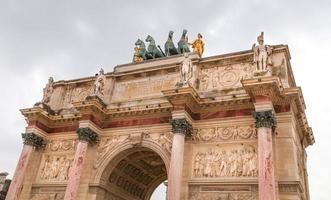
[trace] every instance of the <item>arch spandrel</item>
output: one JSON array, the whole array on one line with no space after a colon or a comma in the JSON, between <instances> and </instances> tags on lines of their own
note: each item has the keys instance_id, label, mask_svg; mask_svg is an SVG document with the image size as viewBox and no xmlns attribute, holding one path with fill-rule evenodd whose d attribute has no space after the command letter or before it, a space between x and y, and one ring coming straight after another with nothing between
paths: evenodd
<instances>
[{"instance_id":1,"label":"arch spandrel","mask_svg":"<svg viewBox=\"0 0 331 200\"><path fill-rule=\"evenodd\" d=\"M120 136L119 142L115 144L105 152L100 161L98 161L98 155L93 165L95 172L92 178L93 181L90 181L94 184L98 184L103 181L107 181L108 177L116 164L121 161L121 158L125 157L136 149L142 148L146 148L156 153L161 158L165 165L167 171L168 171L170 162L171 144L172 143L170 131L166 131L153 133L137 133ZM115 136L106 136L101 139L100 143L102 146L102 140L106 140ZM97 149L101 148L99 146Z\"/></svg>"}]
</instances>

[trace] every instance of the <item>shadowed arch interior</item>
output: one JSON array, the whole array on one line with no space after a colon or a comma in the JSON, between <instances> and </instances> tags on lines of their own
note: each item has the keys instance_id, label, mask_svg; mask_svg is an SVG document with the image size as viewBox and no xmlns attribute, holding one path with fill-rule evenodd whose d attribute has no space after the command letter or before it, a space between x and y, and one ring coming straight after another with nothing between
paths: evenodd
<instances>
[{"instance_id":1,"label":"shadowed arch interior","mask_svg":"<svg viewBox=\"0 0 331 200\"><path fill-rule=\"evenodd\" d=\"M109 164L107 175L107 180L103 176L104 180L103 181L106 185L106 192L104 195L107 200L109 198L118 200L127 199L148 200L151 196L156 187L161 183L167 179L167 170L164 162L160 156L156 153L148 148L142 147L133 147L118 154Z\"/></svg>"}]
</instances>

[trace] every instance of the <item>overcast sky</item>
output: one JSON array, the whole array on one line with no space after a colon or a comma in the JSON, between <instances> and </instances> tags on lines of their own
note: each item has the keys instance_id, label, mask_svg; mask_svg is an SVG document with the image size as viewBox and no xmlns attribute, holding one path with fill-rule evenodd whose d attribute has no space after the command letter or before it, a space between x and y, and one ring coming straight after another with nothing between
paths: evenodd
<instances>
[{"instance_id":1,"label":"overcast sky","mask_svg":"<svg viewBox=\"0 0 331 200\"><path fill-rule=\"evenodd\" d=\"M302 87L307 107L306 113L310 125L313 129L316 141L315 145L307 148L311 199L322 200L329 200L331 195L330 149L331 141L331 109L329 84L331 68L330 64L331 44L331 1L285 0L280 1L272 0L228 0L173 1L131 0L106 1L66 0L0 0L0 90L2 95L0 105L0 135L0 171L6 171L13 174L22 146L21 134L26 124L18 109L30 107L42 98L42 90L49 76L53 76L56 80L70 79L94 75L102 66L108 73L116 65L130 62L135 41L139 38L144 39L150 33L162 47L170 30L174 30L174 41L178 41L183 28L187 28L190 41L199 31L203 34L206 45L205 56L208 56L250 49L260 31L265 31L265 42L269 44L288 44L292 57L291 61L297 85Z\"/></svg>"}]
</instances>

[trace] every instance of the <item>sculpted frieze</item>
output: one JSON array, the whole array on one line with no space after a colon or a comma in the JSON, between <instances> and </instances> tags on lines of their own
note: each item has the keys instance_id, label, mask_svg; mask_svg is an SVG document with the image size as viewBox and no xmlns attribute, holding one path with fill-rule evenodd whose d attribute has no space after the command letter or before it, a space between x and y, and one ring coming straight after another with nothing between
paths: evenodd
<instances>
[{"instance_id":1,"label":"sculpted frieze","mask_svg":"<svg viewBox=\"0 0 331 200\"><path fill-rule=\"evenodd\" d=\"M256 194L248 193L220 193L210 192L208 193L198 193L190 194L190 200L256 200L258 199Z\"/></svg>"},{"instance_id":2,"label":"sculpted frieze","mask_svg":"<svg viewBox=\"0 0 331 200\"><path fill-rule=\"evenodd\" d=\"M45 182L61 182L66 181L68 180L69 168L71 167L73 160L73 155L46 155L43 160L41 169L39 175L39 180Z\"/></svg>"},{"instance_id":3,"label":"sculpted frieze","mask_svg":"<svg viewBox=\"0 0 331 200\"><path fill-rule=\"evenodd\" d=\"M204 149L197 151L194 155L193 159L194 161L193 166L194 170L192 175L197 178L206 178L229 177L256 177L258 174L258 168L257 153L256 148L252 145L233 145L231 146L227 146L210 149Z\"/></svg>"},{"instance_id":4,"label":"sculpted frieze","mask_svg":"<svg viewBox=\"0 0 331 200\"><path fill-rule=\"evenodd\" d=\"M237 64L226 66L218 66L205 68L201 69L200 76L200 88L199 86L200 91L221 90L226 90L230 88L237 88L242 87L240 80L249 78L253 77L254 73L254 67L252 64L248 63L240 63L242 64Z\"/></svg>"},{"instance_id":5,"label":"sculpted frieze","mask_svg":"<svg viewBox=\"0 0 331 200\"><path fill-rule=\"evenodd\" d=\"M47 143L46 150L53 151L74 151L76 147L77 141L73 139L72 140L68 139L63 139L65 140L49 140Z\"/></svg>"},{"instance_id":6,"label":"sculpted frieze","mask_svg":"<svg viewBox=\"0 0 331 200\"><path fill-rule=\"evenodd\" d=\"M258 198L257 188L254 186L219 186L215 185L217 186L190 186L189 191L189 199L192 200L257 200Z\"/></svg>"},{"instance_id":7,"label":"sculpted frieze","mask_svg":"<svg viewBox=\"0 0 331 200\"><path fill-rule=\"evenodd\" d=\"M207 142L208 141L221 141L236 140L255 139L257 138L256 133L256 131L253 125L245 125L241 126L233 126L217 127L199 128L195 130L194 139L197 141Z\"/></svg>"},{"instance_id":8,"label":"sculpted frieze","mask_svg":"<svg viewBox=\"0 0 331 200\"><path fill-rule=\"evenodd\" d=\"M61 194L58 193L54 194L36 194L32 196L31 200L63 200L64 198L64 194Z\"/></svg>"}]
</instances>

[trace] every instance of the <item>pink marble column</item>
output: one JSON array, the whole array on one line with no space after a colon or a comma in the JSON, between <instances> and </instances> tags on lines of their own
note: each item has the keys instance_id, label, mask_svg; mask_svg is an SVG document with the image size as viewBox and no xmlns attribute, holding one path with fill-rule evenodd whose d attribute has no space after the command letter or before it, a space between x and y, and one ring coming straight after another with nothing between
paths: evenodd
<instances>
[{"instance_id":1,"label":"pink marble column","mask_svg":"<svg viewBox=\"0 0 331 200\"><path fill-rule=\"evenodd\" d=\"M171 122L173 129L173 133L174 133L172 146L171 157L170 165L168 175L168 189L167 193L168 197L168 200L180 200L181 190L182 173L183 167L184 150L185 136L189 134L190 134L191 126L186 120L187 119L175 119L171 121Z\"/></svg>"},{"instance_id":2,"label":"pink marble column","mask_svg":"<svg viewBox=\"0 0 331 200\"><path fill-rule=\"evenodd\" d=\"M256 120L256 125L258 137L258 149L259 171L258 179L259 185L259 200L276 200L276 187L274 171L273 152L273 145L272 138L273 130L276 124L274 116L272 111L262 111L260 112L254 112L254 116Z\"/></svg>"},{"instance_id":3,"label":"pink marble column","mask_svg":"<svg viewBox=\"0 0 331 200\"><path fill-rule=\"evenodd\" d=\"M65 194L64 200L76 200L77 198L80 181L82 172L86 158L88 146L89 143L95 143L97 140L97 134L90 129L88 128L79 128L77 131L79 137L79 141L77 146L73 163L69 171L68 181L66 189Z\"/></svg>"},{"instance_id":4,"label":"pink marble column","mask_svg":"<svg viewBox=\"0 0 331 200\"><path fill-rule=\"evenodd\" d=\"M29 163L31 157L35 149L36 148L43 147L44 143L43 139L33 133L26 133L21 135L23 136L24 144L18 163L11 183L9 189L7 193L6 200L18 200L23 184L25 174L26 176L27 167Z\"/></svg>"},{"instance_id":5,"label":"pink marble column","mask_svg":"<svg viewBox=\"0 0 331 200\"><path fill-rule=\"evenodd\" d=\"M77 193L79 186L81 174L86 157L86 154L88 146L88 142L86 141L79 141L75 154L74 160L69 172L68 182L65 194L64 200L75 200L77 197Z\"/></svg>"}]
</instances>

